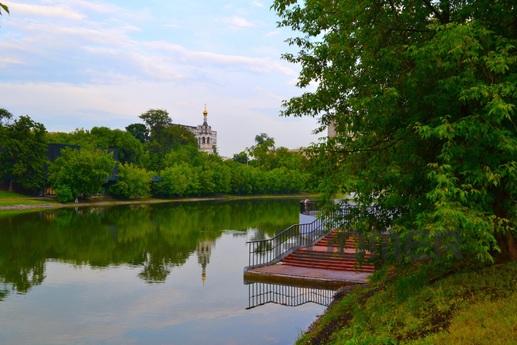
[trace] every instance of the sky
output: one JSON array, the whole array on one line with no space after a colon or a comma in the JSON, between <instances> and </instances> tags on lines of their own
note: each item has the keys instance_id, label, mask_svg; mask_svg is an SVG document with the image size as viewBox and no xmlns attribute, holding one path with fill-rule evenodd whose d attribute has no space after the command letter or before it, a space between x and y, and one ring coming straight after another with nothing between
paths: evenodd
<instances>
[{"instance_id":1,"label":"sky","mask_svg":"<svg viewBox=\"0 0 517 345\"><path fill-rule=\"evenodd\" d=\"M280 55L290 49L284 40L293 35L285 29L277 29L277 16L270 8L270 0L148 0L144 1L122 0L103 1L73 0L31 0L17 1L3 0L10 8L12 14L0 16L0 106L17 115L27 114L45 125L49 131L65 131L96 126L120 128L139 121L138 115L152 108L167 109L175 123L197 125L202 123L202 113L205 103L209 111L208 122L218 133L219 153L227 157L252 145L256 134L264 132L275 138L278 146L297 148L318 140L314 132L318 120L310 118L286 118L280 116L281 101L304 92L295 86L299 67L282 60Z\"/></svg>"}]
</instances>

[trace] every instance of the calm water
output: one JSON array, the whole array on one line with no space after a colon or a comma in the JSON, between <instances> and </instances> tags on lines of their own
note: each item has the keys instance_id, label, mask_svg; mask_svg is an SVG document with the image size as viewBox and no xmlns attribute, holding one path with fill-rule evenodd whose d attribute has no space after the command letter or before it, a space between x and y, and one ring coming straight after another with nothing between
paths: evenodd
<instances>
[{"instance_id":1,"label":"calm water","mask_svg":"<svg viewBox=\"0 0 517 345\"><path fill-rule=\"evenodd\" d=\"M291 344L325 307L303 299L322 301L330 297L319 292L264 284L243 285L242 274L249 258L245 241L270 236L276 231L298 221L298 200L268 200L113 207L109 208L65 209L0 219L0 344L246 344ZM290 307L269 302L276 302L300 306Z\"/></svg>"}]
</instances>

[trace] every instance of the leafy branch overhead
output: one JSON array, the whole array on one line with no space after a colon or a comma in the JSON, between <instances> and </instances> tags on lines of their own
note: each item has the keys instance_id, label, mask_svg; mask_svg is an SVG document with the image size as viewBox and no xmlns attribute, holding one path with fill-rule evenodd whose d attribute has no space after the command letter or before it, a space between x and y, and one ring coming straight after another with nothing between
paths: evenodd
<instances>
[{"instance_id":1,"label":"leafy branch overhead","mask_svg":"<svg viewBox=\"0 0 517 345\"><path fill-rule=\"evenodd\" d=\"M9 10L8 6L5 4L0 2L0 15L2 14L2 10L3 11L7 13L10 13Z\"/></svg>"},{"instance_id":2,"label":"leafy branch overhead","mask_svg":"<svg viewBox=\"0 0 517 345\"><path fill-rule=\"evenodd\" d=\"M419 260L492 262L496 257L517 258L517 69L517 8L513 0L498 1L496 7L491 1L477 0L468 2L451 0L421 1L401 0L379 1L369 0L309 1L275 0L273 7L280 17L280 26L292 28L296 34L288 42L299 51L285 55L286 59L301 66L298 86L317 85L316 89L284 102L283 115L318 117L323 128L333 123L337 136L313 150L321 154L320 167L328 191L353 194L361 212L354 215L354 225L366 233L377 233L388 226L400 242L390 259L402 263ZM369 210L373 204L381 210L374 220Z\"/></svg>"}]
</instances>

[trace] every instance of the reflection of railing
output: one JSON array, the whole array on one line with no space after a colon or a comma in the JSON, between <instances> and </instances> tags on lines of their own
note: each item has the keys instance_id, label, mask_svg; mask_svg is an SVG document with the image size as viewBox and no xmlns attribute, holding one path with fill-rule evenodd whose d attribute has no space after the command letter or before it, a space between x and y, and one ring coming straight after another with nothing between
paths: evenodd
<instances>
[{"instance_id":1,"label":"reflection of railing","mask_svg":"<svg viewBox=\"0 0 517 345\"><path fill-rule=\"evenodd\" d=\"M346 208L329 214L325 214L308 224L295 224L280 232L272 238L268 239L251 241L247 242L249 251L249 264L247 268L259 267L277 262L296 249L305 246L309 246L333 229L339 226L344 214L348 210Z\"/></svg>"},{"instance_id":2,"label":"reflection of railing","mask_svg":"<svg viewBox=\"0 0 517 345\"><path fill-rule=\"evenodd\" d=\"M248 285L249 295L249 304L247 309L250 309L270 303L278 304L286 306L296 307L308 303L315 303L323 306L327 306L332 302L335 291L333 290L322 289L274 284L262 283L253 283Z\"/></svg>"}]
</instances>

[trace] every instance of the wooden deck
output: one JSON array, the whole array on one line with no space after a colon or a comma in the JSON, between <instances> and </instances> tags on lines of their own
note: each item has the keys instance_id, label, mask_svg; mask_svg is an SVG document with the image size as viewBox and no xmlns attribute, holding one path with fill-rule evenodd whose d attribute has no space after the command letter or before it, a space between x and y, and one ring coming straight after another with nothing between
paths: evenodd
<instances>
[{"instance_id":1,"label":"wooden deck","mask_svg":"<svg viewBox=\"0 0 517 345\"><path fill-rule=\"evenodd\" d=\"M352 239L341 241L335 230L310 247L300 248L287 256L278 263L271 265L250 269L245 272L244 277L246 281L255 281L285 283L289 282L309 286L316 286L334 288L346 285L367 283L368 279L375 269L373 265L369 264L360 265L356 258L356 242ZM365 258L370 256L366 253Z\"/></svg>"}]
</instances>

